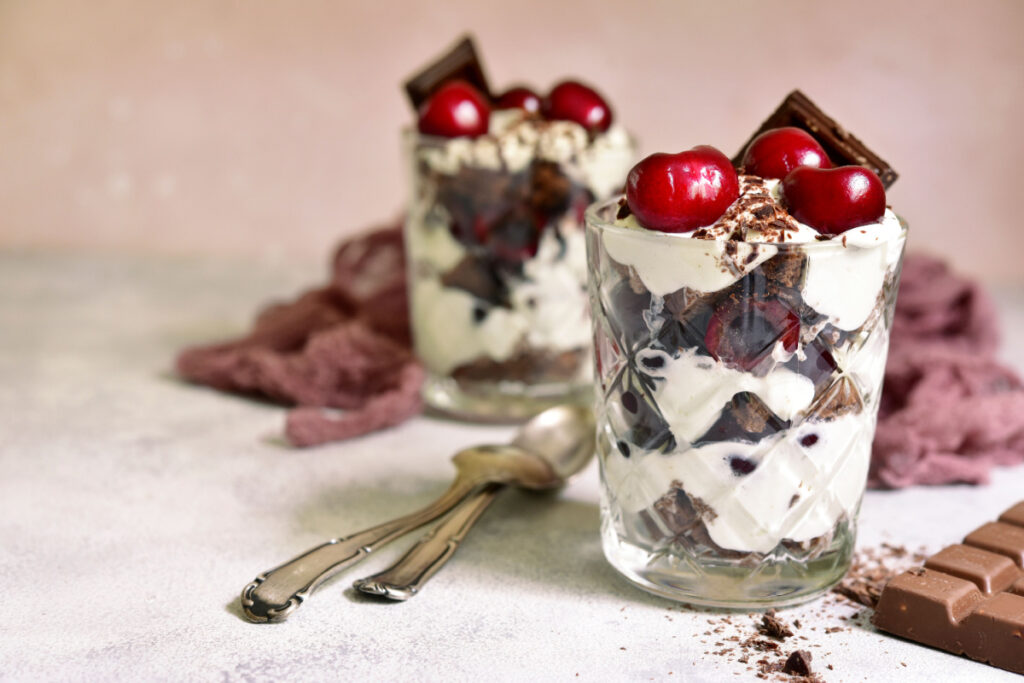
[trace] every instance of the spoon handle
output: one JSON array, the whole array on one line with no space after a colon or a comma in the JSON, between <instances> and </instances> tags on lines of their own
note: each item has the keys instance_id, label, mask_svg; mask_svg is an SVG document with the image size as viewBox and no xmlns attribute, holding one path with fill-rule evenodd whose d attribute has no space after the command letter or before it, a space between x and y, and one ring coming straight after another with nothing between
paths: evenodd
<instances>
[{"instance_id":1,"label":"spoon handle","mask_svg":"<svg viewBox=\"0 0 1024 683\"><path fill-rule=\"evenodd\" d=\"M261 574L242 590L241 604L246 617L253 622L283 622L308 596L321 583L345 568L357 563L379 547L445 514L475 488L473 481L459 476L444 494L431 504L417 511L343 538L330 540L303 553L282 565Z\"/></svg>"},{"instance_id":2,"label":"spoon handle","mask_svg":"<svg viewBox=\"0 0 1024 683\"><path fill-rule=\"evenodd\" d=\"M354 587L361 592L402 602L417 594L420 588L451 558L470 529L504 486L500 484L489 484L466 498L452 514L426 535L395 564L382 572L355 582Z\"/></svg>"}]
</instances>

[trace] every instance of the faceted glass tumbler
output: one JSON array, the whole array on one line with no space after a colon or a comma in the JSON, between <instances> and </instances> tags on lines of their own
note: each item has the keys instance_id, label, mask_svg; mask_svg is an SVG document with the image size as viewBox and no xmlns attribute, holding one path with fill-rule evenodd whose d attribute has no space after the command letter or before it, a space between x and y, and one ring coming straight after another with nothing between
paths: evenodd
<instances>
[{"instance_id":1,"label":"faceted glass tumbler","mask_svg":"<svg viewBox=\"0 0 1024 683\"><path fill-rule=\"evenodd\" d=\"M843 237L805 243L755 243L705 240L614 225L616 200L592 206L587 213L588 272L594 340L603 549L609 562L631 582L655 594L690 603L729 608L769 608L802 602L825 592L848 571L854 546L857 514L866 483L906 232L905 224L880 241L849 243Z\"/></svg>"},{"instance_id":2,"label":"faceted glass tumbler","mask_svg":"<svg viewBox=\"0 0 1024 683\"><path fill-rule=\"evenodd\" d=\"M405 226L413 336L416 353L428 371L423 396L430 407L462 419L496 422L520 422L555 403L590 401L592 373L583 212L590 203L620 189L633 157L633 142L627 137L603 147L589 140L584 130L566 130L568 123L541 130L565 133L565 148L583 150L556 160L541 152L545 137L530 138L528 126L517 136L446 139L406 132L405 143L412 189Z\"/></svg>"}]
</instances>

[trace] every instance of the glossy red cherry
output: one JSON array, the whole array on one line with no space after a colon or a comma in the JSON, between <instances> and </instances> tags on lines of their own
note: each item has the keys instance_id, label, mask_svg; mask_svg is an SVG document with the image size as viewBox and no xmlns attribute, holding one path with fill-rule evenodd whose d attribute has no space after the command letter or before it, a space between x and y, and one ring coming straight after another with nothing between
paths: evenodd
<instances>
[{"instance_id":1,"label":"glossy red cherry","mask_svg":"<svg viewBox=\"0 0 1024 683\"><path fill-rule=\"evenodd\" d=\"M496 98L496 108L501 109L513 109L518 108L530 113L539 113L541 108L541 97L531 89L523 86L518 86L509 89Z\"/></svg>"},{"instance_id":2,"label":"glossy red cherry","mask_svg":"<svg viewBox=\"0 0 1024 683\"><path fill-rule=\"evenodd\" d=\"M574 121L590 131L606 132L612 123L612 111L602 96L590 87L576 81L563 81L555 86L544 100L542 107L544 116L549 119Z\"/></svg>"},{"instance_id":3,"label":"glossy red cherry","mask_svg":"<svg viewBox=\"0 0 1024 683\"><path fill-rule=\"evenodd\" d=\"M743 157L742 166L747 174L756 175L764 178L783 179L791 171L800 166L808 166L818 168L831 168L832 164L821 145L807 131L794 127L784 127L766 131L754 139L747 148Z\"/></svg>"},{"instance_id":4,"label":"glossy red cherry","mask_svg":"<svg viewBox=\"0 0 1024 683\"><path fill-rule=\"evenodd\" d=\"M776 344L781 341L785 351L791 353L796 351L800 334L800 320L797 314L779 300L760 300L746 299L740 305L717 308L711 318L705 336L705 346L711 355L728 366L750 371L771 353Z\"/></svg>"},{"instance_id":5,"label":"glossy red cherry","mask_svg":"<svg viewBox=\"0 0 1024 683\"><path fill-rule=\"evenodd\" d=\"M449 137L476 137L487 133L489 124L490 108L484 96L470 84L461 80L454 80L445 84L419 108L418 129L422 134Z\"/></svg>"},{"instance_id":6,"label":"glossy red cherry","mask_svg":"<svg viewBox=\"0 0 1024 683\"><path fill-rule=\"evenodd\" d=\"M783 198L791 215L799 221L825 234L838 234L855 227L877 222L882 218L886 207L886 197L884 187L876 174L866 168L858 166L845 166L833 169L819 169L808 167L799 167L790 172L783 181L781 186Z\"/></svg>"},{"instance_id":7,"label":"glossy red cherry","mask_svg":"<svg viewBox=\"0 0 1024 683\"><path fill-rule=\"evenodd\" d=\"M658 153L645 158L632 168L627 178L626 195L628 206L644 228L667 232L685 232L714 223L739 196L738 176L729 159L717 149L709 146L699 146L690 150L675 154Z\"/></svg>"}]
</instances>

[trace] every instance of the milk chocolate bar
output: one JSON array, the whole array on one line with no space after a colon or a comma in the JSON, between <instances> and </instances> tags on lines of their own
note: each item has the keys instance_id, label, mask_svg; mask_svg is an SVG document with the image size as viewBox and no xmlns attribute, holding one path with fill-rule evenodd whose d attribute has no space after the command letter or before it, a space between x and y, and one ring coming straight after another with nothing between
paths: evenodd
<instances>
[{"instance_id":1,"label":"milk chocolate bar","mask_svg":"<svg viewBox=\"0 0 1024 683\"><path fill-rule=\"evenodd\" d=\"M868 168L876 173L887 190L898 176L891 166L868 148L859 140L822 111L805 95L799 90L794 90L771 115L741 148L733 160L733 164L738 167L741 163L744 152L755 137L770 129L790 126L802 129L814 137L823 147L835 166L851 165L860 165Z\"/></svg>"},{"instance_id":2,"label":"milk chocolate bar","mask_svg":"<svg viewBox=\"0 0 1024 683\"><path fill-rule=\"evenodd\" d=\"M447 52L406 82L405 89L415 111L443 84L454 79L461 79L467 81L490 99L490 89L471 36L465 36Z\"/></svg>"},{"instance_id":3,"label":"milk chocolate bar","mask_svg":"<svg viewBox=\"0 0 1024 683\"><path fill-rule=\"evenodd\" d=\"M960 654L1020 674L1024 674L1024 500L1001 515L998 521L985 524L966 536L962 544L949 546L925 561L924 565L894 577L883 589L873 619L875 626L898 636L956 654Z\"/></svg>"}]
</instances>

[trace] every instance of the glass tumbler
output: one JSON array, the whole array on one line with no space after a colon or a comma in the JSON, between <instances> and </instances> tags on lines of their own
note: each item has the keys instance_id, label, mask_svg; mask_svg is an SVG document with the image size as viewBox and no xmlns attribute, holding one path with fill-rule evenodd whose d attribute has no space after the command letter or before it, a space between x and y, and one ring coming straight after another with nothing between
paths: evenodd
<instances>
[{"instance_id":1,"label":"glass tumbler","mask_svg":"<svg viewBox=\"0 0 1024 683\"><path fill-rule=\"evenodd\" d=\"M619 127L593 136L573 122L535 121L527 117L482 137L447 139L406 131L405 144L412 190L405 227L414 347L427 372L423 396L429 406L462 419L517 422L559 402L590 400L592 377L586 279L584 212L589 203L620 191L635 154L632 139Z\"/></svg>"},{"instance_id":2,"label":"glass tumbler","mask_svg":"<svg viewBox=\"0 0 1024 683\"><path fill-rule=\"evenodd\" d=\"M841 238L803 243L761 243L706 240L614 225L616 200L592 206L587 215L589 286L594 336L603 551L611 564L630 581L654 594L690 603L729 608L766 608L798 603L820 595L844 575L851 562L859 506L866 483L906 232L902 223L884 239Z\"/></svg>"}]
</instances>

